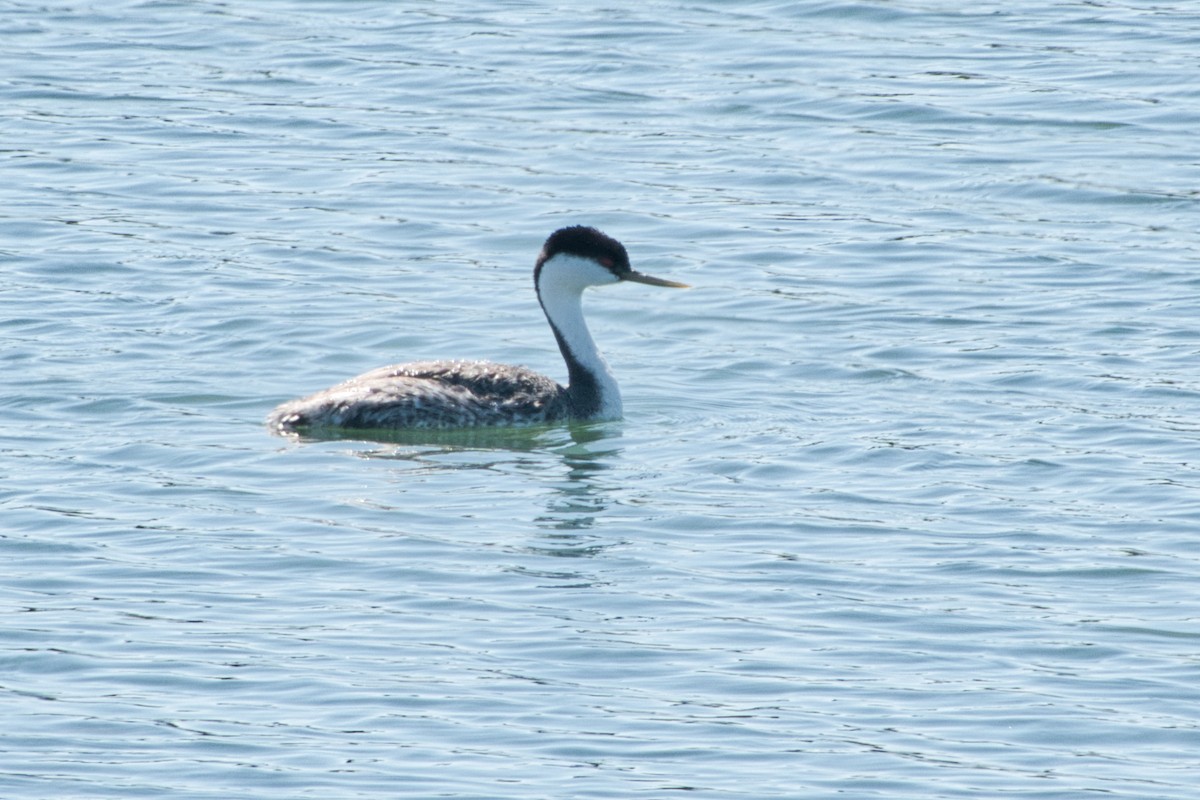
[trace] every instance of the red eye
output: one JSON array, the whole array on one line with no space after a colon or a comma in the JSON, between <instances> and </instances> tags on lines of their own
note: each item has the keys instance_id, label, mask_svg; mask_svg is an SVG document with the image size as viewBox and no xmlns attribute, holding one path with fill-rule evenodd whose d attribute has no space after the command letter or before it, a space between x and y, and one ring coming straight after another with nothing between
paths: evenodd
<instances>
[{"instance_id":1,"label":"red eye","mask_svg":"<svg viewBox=\"0 0 1200 800\"><path fill-rule=\"evenodd\" d=\"M602 257L598 260L603 266L609 269L612 269L614 265L613 259L606 257Z\"/></svg>"}]
</instances>

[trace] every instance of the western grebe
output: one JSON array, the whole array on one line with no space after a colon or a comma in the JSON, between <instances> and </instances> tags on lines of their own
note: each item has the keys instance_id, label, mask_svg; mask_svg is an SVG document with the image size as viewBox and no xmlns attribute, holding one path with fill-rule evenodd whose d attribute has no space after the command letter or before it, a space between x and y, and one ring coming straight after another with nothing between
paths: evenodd
<instances>
[{"instance_id":1,"label":"western grebe","mask_svg":"<svg viewBox=\"0 0 1200 800\"><path fill-rule=\"evenodd\" d=\"M268 425L277 433L327 428L381 429L446 428L535 424L565 420L609 420L621 417L622 406L618 385L590 334L582 312L582 291L589 287L626 281L685 289L688 285L654 277L632 270L624 245L592 227L575 226L559 229L548 237L535 264L534 281L538 298L567 366L569 381L566 387L527 368L483 362L441 361L407 363L379 368L307 397L281 404L268 416Z\"/></svg>"}]
</instances>

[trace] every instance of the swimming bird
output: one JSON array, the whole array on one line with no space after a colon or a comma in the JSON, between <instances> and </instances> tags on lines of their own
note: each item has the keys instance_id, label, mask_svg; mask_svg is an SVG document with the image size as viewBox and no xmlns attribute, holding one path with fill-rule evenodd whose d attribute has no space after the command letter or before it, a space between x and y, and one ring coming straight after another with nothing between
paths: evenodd
<instances>
[{"instance_id":1,"label":"swimming bird","mask_svg":"<svg viewBox=\"0 0 1200 800\"><path fill-rule=\"evenodd\" d=\"M666 287L687 288L686 284L654 277L632 270L626 248L617 240L590 226L562 227L548 237L536 261L533 278L537 296L567 366L569 381L566 387L528 368L475 361L434 361L400 364L379 368L312 395L279 405L268 417L268 425L276 433L335 428L368 429L418 429L541 424L570 420L612 420L622 416L622 404L617 382L591 336L582 312L582 293L586 288L625 281Z\"/></svg>"}]
</instances>

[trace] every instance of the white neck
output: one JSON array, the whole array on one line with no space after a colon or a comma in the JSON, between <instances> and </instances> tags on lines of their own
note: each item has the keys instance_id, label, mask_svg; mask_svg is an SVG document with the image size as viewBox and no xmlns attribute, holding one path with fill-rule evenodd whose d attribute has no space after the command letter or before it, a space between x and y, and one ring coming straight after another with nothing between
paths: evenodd
<instances>
[{"instance_id":1,"label":"white neck","mask_svg":"<svg viewBox=\"0 0 1200 800\"><path fill-rule=\"evenodd\" d=\"M582 292L588 286L617 282L617 277L591 260L561 253L543 265L537 281L538 297L547 318L552 326L570 373L569 393L590 419L616 419L622 416L622 403L617 382L591 336L582 311Z\"/></svg>"}]
</instances>

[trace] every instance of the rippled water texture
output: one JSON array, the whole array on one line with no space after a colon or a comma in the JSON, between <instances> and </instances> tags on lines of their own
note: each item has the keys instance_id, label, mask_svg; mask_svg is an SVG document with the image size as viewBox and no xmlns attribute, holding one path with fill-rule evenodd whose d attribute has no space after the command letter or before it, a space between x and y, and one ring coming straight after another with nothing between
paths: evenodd
<instances>
[{"instance_id":1,"label":"rippled water texture","mask_svg":"<svg viewBox=\"0 0 1200 800\"><path fill-rule=\"evenodd\" d=\"M255 2L0 3L0 355L0 559L0 796L7 798L663 798L1194 798L1200 781L1199 222L1200 12L1192 2L837 2L381 3ZM270 436L261 422L272 405L388 362L441 357L492 358L566 377L530 287L532 260L551 229L593 223L626 242L637 268L696 286L687 293L618 285L588 296L593 330L623 385L627 420L613 424L376 441L297 441Z\"/></svg>"}]
</instances>

